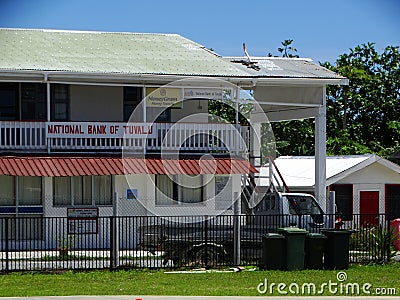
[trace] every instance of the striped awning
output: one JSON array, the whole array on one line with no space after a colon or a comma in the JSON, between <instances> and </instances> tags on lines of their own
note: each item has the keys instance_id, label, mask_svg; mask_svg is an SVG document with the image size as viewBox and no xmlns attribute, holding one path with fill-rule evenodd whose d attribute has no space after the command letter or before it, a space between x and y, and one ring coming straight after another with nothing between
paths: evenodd
<instances>
[{"instance_id":1,"label":"striped awning","mask_svg":"<svg viewBox=\"0 0 400 300\"><path fill-rule=\"evenodd\" d=\"M8 156L6 157L0 157L0 175L25 176L44 176L48 177L67 176L111 175L136 174L185 174L189 175L208 174L241 174L254 173L259 172L247 161L240 158L208 158L172 159L150 158L140 158L92 157L20 157Z\"/></svg>"}]
</instances>

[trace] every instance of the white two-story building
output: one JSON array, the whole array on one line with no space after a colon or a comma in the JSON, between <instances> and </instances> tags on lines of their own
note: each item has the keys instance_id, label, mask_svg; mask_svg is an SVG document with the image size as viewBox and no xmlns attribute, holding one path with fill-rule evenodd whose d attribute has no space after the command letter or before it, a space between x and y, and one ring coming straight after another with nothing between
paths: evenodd
<instances>
[{"instance_id":1,"label":"white two-story building","mask_svg":"<svg viewBox=\"0 0 400 300\"><path fill-rule=\"evenodd\" d=\"M0 29L0 217L30 216L83 218L85 214L89 217L117 215L122 216L165 215L213 215L231 213L234 201L240 197L243 176L255 172L260 163L262 142L258 139L266 116L272 121L308 118L316 118L316 173L323 173L325 161L325 88L327 84L347 84L346 79L306 59L260 58L224 58L194 42L175 34L153 34L13 29ZM256 100L244 100L242 90L253 90ZM251 105L245 123L239 107ZM317 192L324 193L325 184L322 178L316 185ZM41 238L37 232L24 232L26 238ZM217 106L214 102L220 100L233 106ZM226 118L224 112L229 112L232 118Z\"/></svg>"}]
</instances>

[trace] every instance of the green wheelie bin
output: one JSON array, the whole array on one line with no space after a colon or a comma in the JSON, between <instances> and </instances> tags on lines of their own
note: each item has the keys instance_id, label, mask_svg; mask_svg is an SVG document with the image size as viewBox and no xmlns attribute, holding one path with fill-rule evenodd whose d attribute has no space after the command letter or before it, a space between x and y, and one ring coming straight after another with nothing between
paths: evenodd
<instances>
[{"instance_id":1,"label":"green wheelie bin","mask_svg":"<svg viewBox=\"0 0 400 300\"><path fill-rule=\"evenodd\" d=\"M286 257L285 266L287 270L300 270L304 269L305 249L305 238L308 232L306 230L294 227L286 227L284 228L278 228L278 233L284 235L286 239Z\"/></svg>"},{"instance_id":2,"label":"green wheelie bin","mask_svg":"<svg viewBox=\"0 0 400 300\"><path fill-rule=\"evenodd\" d=\"M327 238L327 241L325 245L324 264L325 269L337 269L339 270L348 269L349 265L349 242L350 236L352 232L348 230L342 229L325 229L321 231Z\"/></svg>"},{"instance_id":3,"label":"green wheelie bin","mask_svg":"<svg viewBox=\"0 0 400 300\"><path fill-rule=\"evenodd\" d=\"M316 233L310 233L306 235L305 248L305 269L324 269L324 257L325 245L327 238L325 235Z\"/></svg>"},{"instance_id":4,"label":"green wheelie bin","mask_svg":"<svg viewBox=\"0 0 400 300\"><path fill-rule=\"evenodd\" d=\"M284 257L285 249L285 236L275 233L267 233L262 238L262 251L261 268L271 270L283 270L285 263L285 255Z\"/></svg>"}]
</instances>

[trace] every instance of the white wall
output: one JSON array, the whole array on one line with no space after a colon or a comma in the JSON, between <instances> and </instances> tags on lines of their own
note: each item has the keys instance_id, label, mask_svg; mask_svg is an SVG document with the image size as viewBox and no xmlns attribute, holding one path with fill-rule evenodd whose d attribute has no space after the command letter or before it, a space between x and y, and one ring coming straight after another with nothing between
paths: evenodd
<instances>
[{"instance_id":1,"label":"white wall","mask_svg":"<svg viewBox=\"0 0 400 300\"><path fill-rule=\"evenodd\" d=\"M87 121L110 122L118 122L123 120L123 87L97 86L71 85L70 90L70 115L71 121Z\"/></svg>"},{"instance_id":2,"label":"white wall","mask_svg":"<svg viewBox=\"0 0 400 300\"><path fill-rule=\"evenodd\" d=\"M115 175L115 190L118 194L118 215L123 216L144 216L148 214L145 208L142 204L146 204L147 192L147 180L146 175L136 174L131 175ZM131 199L127 199L127 189L136 189L138 193L138 200Z\"/></svg>"},{"instance_id":3,"label":"white wall","mask_svg":"<svg viewBox=\"0 0 400 300\"><path fill-rule=\"evenodd\" d=\"M183 122L208 122L208 117L204 114L208 114L208 100L189 99L191 100L183 100L183 109L171 109L171 121L174 122L180 121Z\"/></svg>"}]
</instances>

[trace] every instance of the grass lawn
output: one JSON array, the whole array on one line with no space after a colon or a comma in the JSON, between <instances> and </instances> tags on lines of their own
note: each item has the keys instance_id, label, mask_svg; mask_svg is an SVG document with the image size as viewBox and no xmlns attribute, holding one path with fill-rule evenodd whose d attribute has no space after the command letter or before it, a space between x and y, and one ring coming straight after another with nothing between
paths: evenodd
<instances>
[{"instance_id":1,"label":"grass lawn","mask_svg":"<svg viewBox=\"0 0 400 300\"><path fill-rule=\"evenodd\" d=\"M384 292L393 294L394 290L400 295L400 264L390 264L386 265L354 266L345 271L348 279L342 282L343 293L340 294L340 282L337 278L337 271L319 270L289 271L245 271L233 273L223 273L215 272L192 274L168 274L161 270L157 271L145 270L113 271L91 271L79 272L69 271L53 274L37 272L23 273L13 273L0 275L0 297L27 296L89 295L206 295L229 296L238 295L245 296L260 295L256 287L267 279L269 288L274 283L285 283L288 294L292 294L289 290L289 285L292 284L291 288L294 292L297 286L301 289L303 283L313 283L317 288L317 294L323 285L324 295L331 295L327 285L330 281L338 284L338 291L337 295L346 295L345 283L358 283L361 289L364 284L369 283L373 286L369 288L371 295L376 294L376 288L385 288ZM273 295L280 295L277 290L277 286L273 287ZM269 290L263 296L271 295Z\"/></svg>"}]
</instances>

